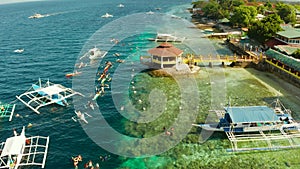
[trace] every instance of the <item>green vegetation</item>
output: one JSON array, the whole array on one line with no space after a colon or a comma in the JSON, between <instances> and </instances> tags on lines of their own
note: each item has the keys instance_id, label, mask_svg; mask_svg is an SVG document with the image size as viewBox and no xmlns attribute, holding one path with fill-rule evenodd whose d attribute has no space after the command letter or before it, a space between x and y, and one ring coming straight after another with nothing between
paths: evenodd
<instances>
[{"instance_id":1,"label":"green vegetation","mask_svg":"<svg viewBox=\"0 0 300 169\"><path fill-rule=\"evenodd\" d=\"M256 14L257 16L257 11L255 7L251 6L240 6L235 8L234 9L233 14L230 19L230 22L235 26L243 27L247 27L252 24L255 20Z\"/></svg>"},{"instance_id":2,"label":"green vegetation","mask_svg":"<svg viewBox=\"0 0 300 169\"><path fill-rule=\"evenodd\" d=\"M276 6L277 13L280 17L285 23L289 23L293 25L296 23L296 9L291 5L280 3L279 2Z\"/></svg>"},{"instance_id":3,"label":"green vegetation","mask_svg":"<svg viewBox=\"0 0 300 169\"><path fill-rule=\"evenodd\" d=\"M300 59L300 49L298 49L291 55L295 58Z\"/></svg>"},{"instance_id":4,"label":"green vegetation","mask_svg":"<svg viewBox=\"0 0 300 169\"><path fill-rule=\"evenodd\" d=\"M274 2L266 1L268 2L259 3L255 0L251 1L235 0L211 0L207 1L197 1L192 3L195 8L202 8L202 16L215 20L224 18L228 18L233 26L242 27L249 27L249 37L261 43L263 43L268 40L276 34L276 32L281 31L280 24L284 23L294 25L296 24L296 9L300 10L300 6ZM256 19L257 14L265 14L266 12L269 13L264 19L260 20Z\"/></svg>"},{"instance_id":5,"label":"green vegetation","mask_svg":"<svg viewBox=\"0 0 300 169\"><path fill-rule=\"evenodd\" d=\"M277 14L271 14L261 20L262 21L257 21L252 24L249 29L248 35L249 37L254 39L261 43L265 42L266 41L275 35L276 33L277 32L282 30L280 26L281 22L282 24L283 22Z\"/></svg>"}]
</instances>

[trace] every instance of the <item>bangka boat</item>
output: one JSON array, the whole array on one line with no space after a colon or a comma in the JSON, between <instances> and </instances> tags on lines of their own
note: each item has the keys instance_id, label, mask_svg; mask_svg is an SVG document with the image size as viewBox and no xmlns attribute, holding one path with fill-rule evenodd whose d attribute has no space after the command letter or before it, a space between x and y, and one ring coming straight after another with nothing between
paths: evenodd
<instances>
[{"instance_id":1,"label":"bangka boat","mask_svg":"<svg viewBox=\"0 0 300 169\"><path fill-rule=\"evenodd\" d=\"M275 102L275 107L273 108L266 106L258 106L236 107L230 107L224 108L223 117L221 117L218 123L214 124L192 124L195 126L200 127L205 130L212 131L218 131L239 133L252 132L266 131L275 130L296 130L300 129L300 124L295 121L291 115L291 111L285 108L278 98Z\"/></svg>"},{"instance_id":2,"label":"bangka boat","mask_svg":"<svg viewBox=\"0 0 300 169\"><path fill-rule=\"evenodd\" d=\"M70 88L67 88L59 84L55 84L50 82L49 80L43 82L40 78L39 81L31 86L28 91L24 93L19 96L16 96L18 100L19 100L28 107L38 114L40 114L41 113L37 110L40 108L51 104L57 104L63 106L69 105L68 104L67 99L75 95L79 95L84 96L80 93L75 91Z\"/></svg>"},{"instance_id":3,"label":"bangka boat","mask_svg":"<svg viewBox=\"0 0 300 169\"><path fill-rule=\"evenodd\" d=\"M123 4L119 4L118 6L119 8L123 8L125 6Z\"/></svg>"},{"instance_id":4,"label":"bangka boat","mask_svg":"<svg viewBox=\"0 0 300 169\"><path fill-rule=\"evenodd\" d=\"M114 16L108 13L105 14L100 17L105 18L109 18Z\"/></svg>"},{"instance_id":5,"label":"bangka boat","mask_svg":"<svg viewBox=\"0 0 300 169\"><path fill-rule=\"evenodd\" d=\"M99 48L95 47L91 49L87 52L87 53L80 58L81 59L86 58L84 57L89 57L90 60L94 60L96 59L105 57L107 53L107 51L101 51Z\"/></svg>"},{"instance_id":6,"label":"bangka boat","mask_svg":"<svg viewBox=\"0 0 300 169\"><path fill-rule=\"evenodd\" d=\"M23 53L24 51L24 49L18 49L14 50L14 53Z\"/></svg>"},{"instance_id":7,"label":"bangka boat","mask_svg":"<svg viewBox=\"0 0 300 169\"><path fill-rule=\"evenodd\" d=\"M79 72L75 71L76 72L66 74L65 76L68 78L79 75L83 72Z\"/></svg>"},{"instance_id":8,"label":"bangka boat","mask_svg":"<svg viewBox=\"0 0 300 169\"><path fill-rule=\"evenodd\" d=\"M48 148L49 140L49 135L48 137L38 136L26 137L25 134L25 127L23 127L22 132L18 136L16 132L14 137L7 138L5 142L0 143L0 153L1 151L0 160L0 169L17 169L22 166L39 166L42 168L44 168L46 160Z\"/></svg>"},{"instance_id":9,"label":"bangka boat","mask_svg":"<svg viewBox=\"0 0 300 169\"><path fill-rule=\"evenodd\" d=\"M0 104L0 117L3 118L9 118L9 121L11 121L14 113L15 108L15 104Z\"/></svg>"},{"instance_id":10,"label":"bangka boat","mask_svg":"<svg viewBox=\"0 0 300 169\"><path fill-rule=\"evenodd\" d=\"M186 39L184 38L180 38L175 36L171 34L159 33L158 32L155 38L150 38L147 40L158 42L182 42Z\"/></svg>"},{"instance_id":11,"label":"bangka boat","mask_svg":"<svg viewBox=\"0 0 300 169\"><path fill-rule=\"evenodd\" d=\"M154 12L150 10L151 11L146 12L146 14L151 15L155 14L154 13Z\"/></svg>"},{"instance_id":12,"label":"bangka boat","mask_svg":"<svg viewBox=\"0 0 300 169\"><path fill-rule=\"evenodd\" d=\"M38 13L36 13L33 15L28 17L28 18L33 19L35 19L44 17L46 16Z\"/></svg>"}]
</instances>

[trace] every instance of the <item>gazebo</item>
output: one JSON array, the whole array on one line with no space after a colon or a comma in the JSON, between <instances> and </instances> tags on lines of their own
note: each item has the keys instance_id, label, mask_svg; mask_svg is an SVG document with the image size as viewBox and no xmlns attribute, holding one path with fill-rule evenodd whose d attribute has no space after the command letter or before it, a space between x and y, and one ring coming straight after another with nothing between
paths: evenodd
<instances>
[{"instance_id":1,"label":"gazebo","mask_svg":"<svg viewBox=\"0 0 300 169\"><path fill-rule=\"evenodd\" d=\"M182 59L181 57L183 53L183 51L175 47L172 44L165 42L163 43L162 43L158 46L149 50L148 51L149 54L151 54L151 62L154 67L158 67L163 68L171 67L175 65L178 66Z\"/></svg>"}]
</instances>

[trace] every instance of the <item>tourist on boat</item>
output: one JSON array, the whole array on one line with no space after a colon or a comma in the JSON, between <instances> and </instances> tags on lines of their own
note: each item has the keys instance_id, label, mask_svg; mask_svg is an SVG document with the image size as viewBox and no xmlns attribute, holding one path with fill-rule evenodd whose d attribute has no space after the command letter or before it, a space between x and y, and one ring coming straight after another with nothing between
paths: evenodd
<instances>
[{"instance_id":1,"label":"tourist on boat","mask_svg":"<svg viewBox=\"0 0 300 169\"><path fill-rule=\"evenodd\" d=\"M2 113L3 112L5 111L5 110L4 106L2 105L0 109Z\"/></svg>"}]
</instances>

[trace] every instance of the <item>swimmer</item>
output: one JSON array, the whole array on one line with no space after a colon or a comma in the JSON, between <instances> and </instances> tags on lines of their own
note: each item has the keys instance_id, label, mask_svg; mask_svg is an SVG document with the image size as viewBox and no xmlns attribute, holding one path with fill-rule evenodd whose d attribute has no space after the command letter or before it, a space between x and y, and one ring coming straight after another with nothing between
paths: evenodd
<instances>
[{"instance_id":1,"label":"swimmer","mask_svg":"<svg viewBox=\"0 0 300 169\"><path fill-rule=\"evenodd\" d=\"M89 159L88 166L90 167L94 166L93 165L92 161L90 160Z\"/></svg>"},{"instance_id":2,"label":"swimmer","mask_svg":"<svg viewBox=\"0 0 300 169\"><path fill-rule=\"evenodd\" d=\"M3 105L2 105L0 109L3 113L5 109Z\"/></svg>"},{"instance_id":3,"label":"swimmer","mask_svg":"<svg viewBox=\"0 0 300 169\"><path fill-rule=\"evenodd\" d=\"M96 169L100 169L99 163L96 163L95 168Z\"/></svg>"},{"instance_id":4,"label":"swimmer","mask_svg":"<svg viewBox=\"0 0 300 169\"><path fill-rule=\"evenodd\" d=\"M33 126L32 123L30 123L26 126L29 128L31 128Z\"/></svg>"}]
</instances>

